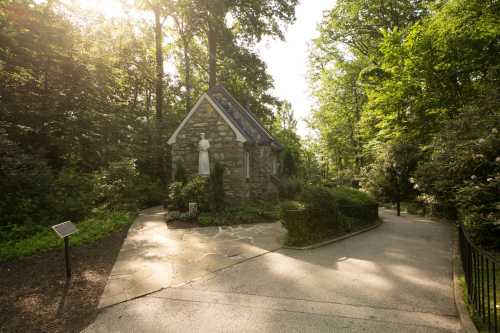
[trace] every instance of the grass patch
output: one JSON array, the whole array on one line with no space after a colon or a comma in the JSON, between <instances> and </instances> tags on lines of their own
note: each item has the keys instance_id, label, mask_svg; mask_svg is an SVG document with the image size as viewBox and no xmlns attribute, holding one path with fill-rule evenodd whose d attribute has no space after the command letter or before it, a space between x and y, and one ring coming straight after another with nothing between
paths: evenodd
<instances>
[{"instance_id":1,"label":"grass patch","mask_svg":"<svg viewBox=\"0 0 500 333\"><path fill-rule=\"evenodd\" d=\"M88 218L76 224L78 232L71 236L71 245L79 245L91 243L107 235L116 230L129 225L133 222L134 215L128 212L114 211L100 211L90 218ZM27 238L1 242L0 245L0 261L5 261L28 256L49 250L62 247L64 243L62 239L58 237L49 226L47 229L36 233Z\"/></svg>"}]
</instances>

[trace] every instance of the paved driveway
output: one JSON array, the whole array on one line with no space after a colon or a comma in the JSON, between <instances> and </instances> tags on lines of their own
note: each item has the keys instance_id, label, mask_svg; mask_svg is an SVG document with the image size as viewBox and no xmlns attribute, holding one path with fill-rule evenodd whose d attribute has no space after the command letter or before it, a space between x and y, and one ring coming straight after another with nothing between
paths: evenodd
<instances>
[{"instance_id":1,"label":"paved driveway","mask_svg":"<svg viewBox=\"0 0 500 333\"><path fill-rule=\"evenodd\" d=\"M305 251L283 249L267 253L227 267L194 282L178 287L170 287L154 293L104 309L86 332L455 332L461 329L454 304L452 281L452 240L453 230L451 226L417 217L396 217L391 211L380 211L385 223L378 228L346 240L313 250Z\"/></svg>"}]
</instances>

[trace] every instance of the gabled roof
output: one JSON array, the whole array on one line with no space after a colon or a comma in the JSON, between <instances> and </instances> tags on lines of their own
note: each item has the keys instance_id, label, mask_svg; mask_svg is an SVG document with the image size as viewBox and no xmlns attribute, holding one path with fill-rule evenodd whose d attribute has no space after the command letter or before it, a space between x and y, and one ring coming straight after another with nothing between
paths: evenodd
<instances>
[{"instance_id":1,"label":"gabled roof","mask_svg":"<svg viewBox=\"0 0 500 333\"><path fill-rule=\"evenodd\" d=\"M253 144L271 144L276 150L281 150L284 148L258 120L250 111L245 108L221 85L217 85L202 96L170 138L168 142L170 144L175 143L177 135L197 108L201 101L206 98L210 103L234 131L239 142L247 142Z\"/></svg>"}]
</instances>

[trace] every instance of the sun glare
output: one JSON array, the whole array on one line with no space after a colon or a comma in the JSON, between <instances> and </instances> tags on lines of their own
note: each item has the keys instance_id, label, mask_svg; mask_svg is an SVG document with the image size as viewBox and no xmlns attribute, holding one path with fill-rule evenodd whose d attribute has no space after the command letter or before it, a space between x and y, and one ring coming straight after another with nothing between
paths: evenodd
<instances>
[{"instance_id":1,"label":"sun glare","mask_svg":"<svg viewBox=\"0 0 500 333\"><path fill-rule=\"evenodd\" d=\"M125 15L125 11L120 1L116 0L76 0L75 2L83 9L93 10L98 12L107 17L115 17Z\"/></svg>"}]
</instances>

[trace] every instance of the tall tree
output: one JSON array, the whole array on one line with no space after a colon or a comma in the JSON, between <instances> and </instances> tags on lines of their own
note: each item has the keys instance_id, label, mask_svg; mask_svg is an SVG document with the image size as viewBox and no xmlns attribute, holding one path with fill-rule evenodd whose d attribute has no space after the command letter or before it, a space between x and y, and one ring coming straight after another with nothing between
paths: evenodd
<instances>
[{"instance_id":1,"label":"tall tree","mask_svg":"<svg viewBox=\"0 0 500 333\"><path fill-rule=\"evenodd\" d=\"M174 23L174 28L182 50L184 83L185 95L185 104L186 114L191 109L192 103L192 93L193 87L191 49L193 43L193 39L198 29L199 21L196 16L196 11L194 8L194 3L189 0L182 1L178 1L175 7L173 15L172 15Z\"/></svg>"},{"instance_id":2,"label":"tall tree","mask_svg":"<svg viewBox=\"0 0 500 333\"><path fill-rule=\"evenodd\" d=\"M372 123L367 122L364 116L366 105L369 99L367 95L367 86L371 83L366 78L384 74L377 66L382 58L380 48L386 32L395 30L402 31L430 13L427 6L433 1L398 0L389 2L382 0L339 0L333 9L326 13L320 27L320 36L314 40L314 46L311 51L309 76L313 93L319 104L313 115L313 125L319 129L322 141L329 152L336 170L353 170L357 174L365 164L373 160L373 147L366 144L369 140Z\"/></svg>"},{"instance_id":3,"label":"tall tree","mask_svg":"<svg viewBox=\"0 0 500 333\"><path fill-rule=\"evenodd\" d=\"M290 23L294 21L295 17L295 7L298 1L296 0L272 0L268 1L256 0L239 0L235 1L225 0L194 0L198 9L200 10L199 15L204 21L204 28L207 36L209 60L209 87L215 86L217 79L217 50L220 38L224 33L224 29L228 28L233 29L237 38L248 43L253 43L260 40L264 35L283 37L282 27L284 23Z\"/></svg>"}]
</instances>

